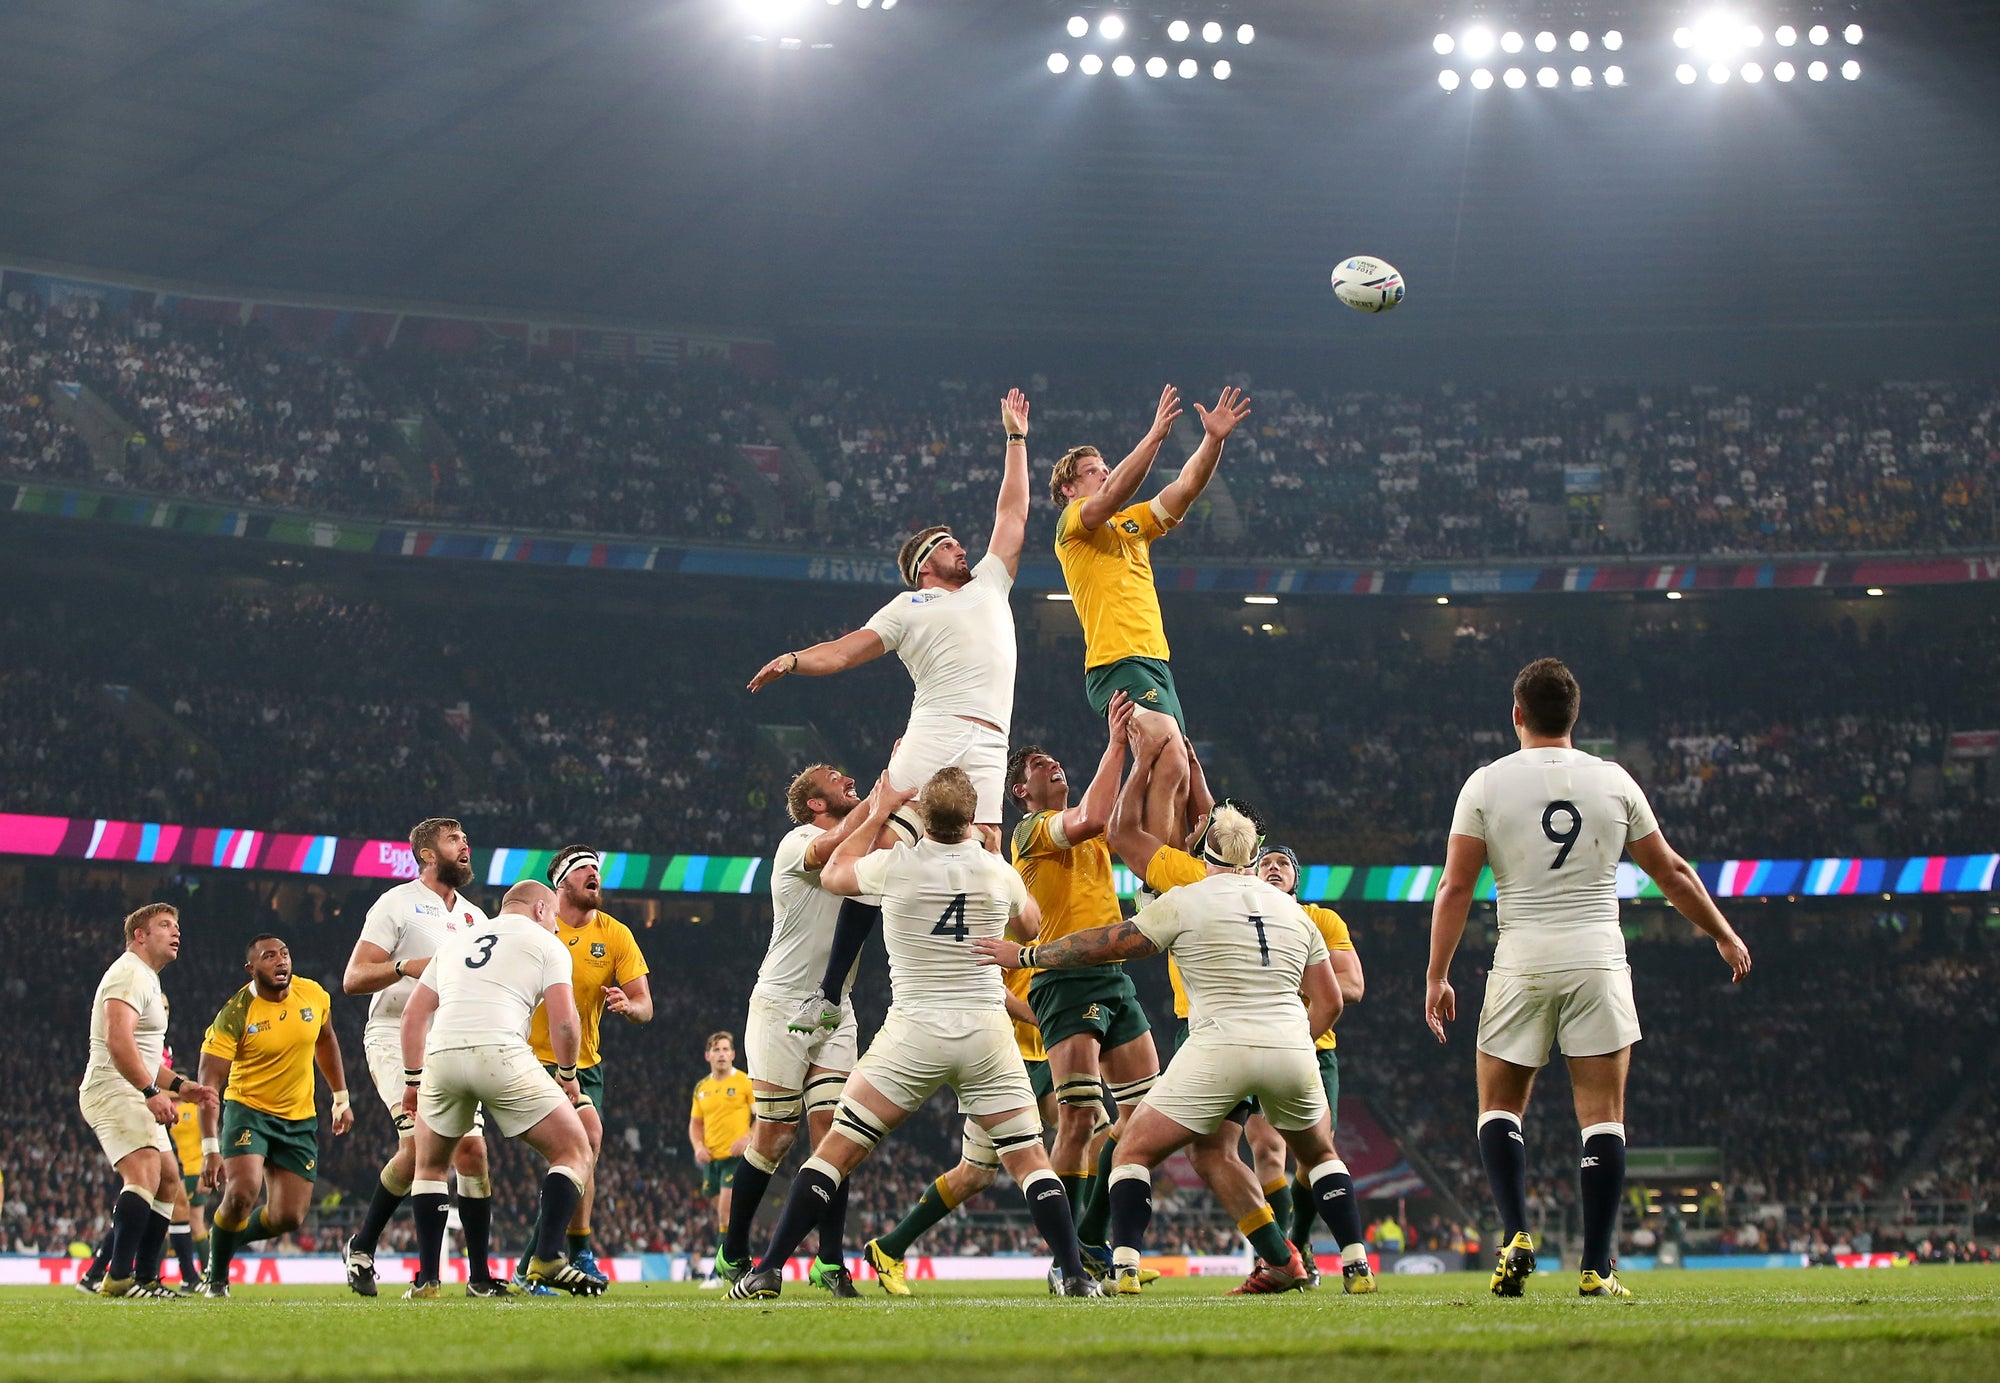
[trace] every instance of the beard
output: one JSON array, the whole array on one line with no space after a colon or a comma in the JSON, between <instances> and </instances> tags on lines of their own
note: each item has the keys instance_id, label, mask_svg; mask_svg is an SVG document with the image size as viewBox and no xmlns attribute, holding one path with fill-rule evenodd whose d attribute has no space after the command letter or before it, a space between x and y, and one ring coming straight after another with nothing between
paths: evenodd
<instances>
[{"instance_id":1,"label":"beard","mask_svg":"<svg viewBox=\"0 0 2000 1383\"><path fill-rule=\"evenodd\" d=\"M440 858L435 867L436 878L439 883L456 891L471 883L473 879L473 870L469 861L463 862Z\"/></svg>"},{"instance_id":2,"label":"beard","mask_svg":"<svg viewBox=\"0 0 2000 1383\"><path fill-rule=\"evenodd\" d=\"M826 814L842 820L855 809L861 805L861 799L851 799L844 797L827 799Z\"/></svg>"}]
</instances>

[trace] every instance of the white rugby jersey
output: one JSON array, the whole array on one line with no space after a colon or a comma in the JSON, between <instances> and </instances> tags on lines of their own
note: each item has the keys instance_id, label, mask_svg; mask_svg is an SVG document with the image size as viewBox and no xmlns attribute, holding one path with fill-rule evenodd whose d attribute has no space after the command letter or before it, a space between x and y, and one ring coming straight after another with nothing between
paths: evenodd
<instances>
[{"instance_id":1,"label":"white rugby jersey","mask_svg":"<svg viewBox=\"0 0 2000 1383\"><path fill-rule=\"evenodd\" d=\"M929 839L869 854L855 870L862 889L880 895L892 987L892 1005L898 1008L964 1010L1005 1009L1005 988L999 968L977 964L969 940L1002 937L1006 924L1026 908L1029 896L1018 873L974 838L948 845Z\"/></svg>"},{"instance_id":2,"label":"white rugby jersey","mask_svg":"<svg viewBox=\"0 0 2000 1383\"><path fill-rule=\"evenodd\" d=\"M391 962L430 959L446 936L486 923L488 916L464 894L455 894L449 906L418 878L388 889L369 907L360 938L384 948ZM417 980L406 977L371 995L365 1037L399 1030L401 1016Z\"/></svg>"},{"instance_id":3,"label":"white rugby jersey","mask_svg":"<svg viewBox=\"0 0 2000 1383\"><path fill-rule=\"evenodd\" d=\"M796 827L783 838L775 854L771 882L774 922L767 952L758 972L756 988L778 998L805 997L818 987L830 955L842 897L822 888L819 871L806 867L806 849L826 830L809 822ZM844 979L842 996L852 984L859 960Z\"/></svg>"},{"instance_id":4,"label":"white rugby jersey","mask_svg":"<svg viewBox=\"0 0 2000 1383\"><path fill-rule=\"evenodd\" d=\"M549 987L573 983L573 965L567 946L527 916L503 914L473 928L457 930L445 937L417 983L434 989L440 1002L432 1019L426 1045L427 1052L488 1045L527 1047L532 1015Z\"/></svg>"},{"instance_id":5,"label":"white rugby jersey","mask_svg":"<svg viewBox=\"0 0 2000 1383\"><path fill-rule=\"evenodd\" d=\"M1623 767L1572 748L1524 749L1474 771L1460 792L1450 832L1483 840L1495 879L1499 936L1492 972L1526 974L1577 969L1621 968L1627 963L1616 888L1617 865L1626 844L1656 832L1659 826L1639 786Z\"/></svg>"},{"instance_id":6,"label":"white rugby jersey","mask_svg":"<svg viewBox=\"0 0 2000 1383\"><path fill-rule=\"evenodd\" d=\"M1017 660L1015 625L1009 599L1014 580L1001 557L989 553L974 566L972 580L955 592L936 587L901 593L880 610L863 626L877 633L887 650L898 653L915 685L911 717L926 713L973 717L996 726L1004 735L1010 728Z\"/></svg>"},{"instance_id":7,"label":"white rugby jersey","mask_svg":"<svg viewBox=\"0 0 2000 1383\"><path fill-rule=\"evenodd\" d=\"M1147 938L1174 958L1189 999L1189 1036L1217 1037L1238 1046L1311 1050L1314 1043L1300 989L1306 968L1330 957L1322 934L1291 896L1255 877L1218 873L1171 890L1136 913L1132 921Z\"/></svg>"},{"instance_id":8,"label":"white rugby jersey","mask_svg":"<svg viewBox=\"0 0 2000 1383\"><path fill-rule=\"evenodd\" d=\"M127 1084L112 1058L108 1042L108 1004L115 999L128 1005L137 1013L134 1034L141 1061L149 1077L158 1071L165 1049L169 1009L158 974L135 953L127 950L107 968L95 992L91 1012L89 1058L82 1085L109 1082Z\"/></svg>"}]
</instances>

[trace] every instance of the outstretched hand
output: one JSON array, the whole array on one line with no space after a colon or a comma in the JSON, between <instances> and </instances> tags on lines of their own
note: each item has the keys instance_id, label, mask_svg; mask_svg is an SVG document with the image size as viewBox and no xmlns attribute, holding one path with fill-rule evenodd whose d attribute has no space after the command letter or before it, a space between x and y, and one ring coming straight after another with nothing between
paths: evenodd
<instances>
[{"instance_id":1,"label":"outstretched hand","mask_svg":"<svg viewBox=\"0 0 2000 1383\"><path fill-rule=\"evenodd\" d=\"M797 666L797 657L795 653L788 652L779 655L768 662L759 670L748 684L748 690L754 694L771 683L789 674Z\"/></svg>"},{"instance_id":2,"label":"outstretched hand","mask_svg":"<svg viewBox=\"0 0 2000 1383\"><path fill-rule=\"evenodd\" d=\"M1455 992L1448 980L1427 982L1425 1013L1427 1024L1440 1043L1445 1043L1447 1039L1445 1025L1455 1020Z\"/></svg>"},{"instance_id":3,"label":"outstretched hand","mask_svg":"<svg viewBox=\"0 0 2000 1383\"><path fill-rule=\"evenodd\" d=\"M1017 387L1011 390L1001 402L1001 414L1004 428L1009 433L1026 434L1029 430L1030 402Z\"/></svg>"},{"instance_id":4,"label":"outstretched hand","mask_svg":"<svg viewBox=\"0 0 2000 1383\"><path fill-rule=\"evenodd\" d=\"M1171 433L1174 423L1183 411L1177 389L1171 384L1164 386L1157 408L1155 418L1148 435L1163 440Z\"/></svg>"},{"instance_id":5,"label":"outstretched hand","mask_svg":"<svg viewBox=\"0 0 2000 1383\"><path fill-rule=\"evenodd\" d=\"M1213 411L1205 409L1198 402L1194 405L1207 436L1219 440L1226 438L1251 411L1249 397L1236 387L1227 387L1222 392Z\"/></svg>"}]
</instances>

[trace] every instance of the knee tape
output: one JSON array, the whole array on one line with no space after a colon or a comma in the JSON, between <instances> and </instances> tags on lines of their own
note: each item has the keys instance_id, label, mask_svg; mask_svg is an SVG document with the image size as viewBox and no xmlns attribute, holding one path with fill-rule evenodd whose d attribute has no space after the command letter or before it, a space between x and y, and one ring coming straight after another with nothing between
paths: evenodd
<instances>
[{"instance_id":1,"label":"knee tape","mask_svg":"<svg viewBox=\"0 0 2000 1383\"><path fill-rule=\"evenodd\" d=\"M841 1100L837 1104L833 1120L833 1129L870 1152L886 1136L888 1129L872 1114L857 1104Z\"/></svg>"},{"instance_id":2,"label":"knee tape","mask_svg":"<svg viewBox=\"0 0 2000 1383\"><path fill-rule=\"evenodd\" d=\"M411 1194L418 1196L433 1195L442 1197L448 1195L449 1191L448 1183L441 1180L436 1181L418 1180L411 1183Z\"/></svg>"},{"instance_id":3,"label":"knee tape","mask_svg":"<svg viewBox=\"0 0 2000 1383\"><path fill-rule=\"evenodd\" d=\"M1093 1078L1075 1075L1056 1086L1055 1093L1059 1105L1072 1108L1086 1108L1094 1104L1101 1104L1101 1094L1099 1082Z\"/></svg>"},{"instance_id":4,"label":"knee tape","mask_svg":"<svg viewBox=\"0 0 2000 1383\"><path fill-rule=\"evenodd\" d=\"M754 1145L746 1148L742 1156L745 1162L759 1172L769 1175L775 1172L777 1163L759 1152Z\"/></svg>"},{"instance_id":5,"label":"knee tape","mask_svg":"<svg viewBox=\"0 0 2000 1383\"><path fill-rule=\"evenodd\" d=\"M1101 1101L1093 1108L1093 1119L1091 1135L1093 1138L1110 1130L1115 1122Z\"/></svg>"},{"instance_id":6,"label":"knee tape","mask_svg":"<svg viewBox=\"0 0 2000 1383\"><path fill-rule=\"evenodd\" d=\"M471 1198L476 1199L491 1198L492 1194L490 1176L481 1176L473 1177L461 1174L458 1179L458 1187L461 1198Z\"/></svg>"},{"instance_id":7,"label":"knee tape","mask_svg":"<svg viewBox=\"0 0 2000 1383\"><path fill-rule=\"evenodd\" d=\"M1136 1179L1150 1186L1151 1182L1150 1170L1140 1163L1123 1163L1114 1166L1106 1186L1114 1186L1126 1180Z\"/></svg>"},{"instance_id":8,"label":"knee tape","mask_svg":"<svg viewBox=\"0 0 2000 1383\"><path fill-rule=\"evenodd\" d=\"M1344 1161L1334 1158L1313 1167L1308 1174L1308 1185L1315 1184L1324 1177L1337 1174L1345 1174L1349 1171Z\"/></svg>"},{"instance_id":9,"label":"knee tape","mask_svg":"<svg viewBox=\"0 0 2000 1383\"><path fill-rule=\"evenodd\" d=\"M1157 1072L1129 1082L1109 1085L1113 1100L1121 1107L1139 1104L1153 1087L1159 1077Z\"/></svg>"},{"instance_id":10,"label":"knee tape","mask_svg":"<svg viewBox=\"0 0 2000 1383\"><path fill-rule=\"evenodd\" d=\"M570 1180L576 1187L579 1193L583 1192L585 1181L584 1176L575 1169L565 1164L552 1164L549 1168L550 1173L563 1176Z\"/></svg>"},{"instance_id":11,"label":"knee tape","mask_svg":"<svg viewBox=\"0 0 2000 1383\"><path fill-rule=\"evenodd\" d=\"M828 1074L808 1079L804 1094L804 1109L808 1115L823 1110L835 1109L840 1103L841 1094L847 1079L845 1075Z\"/></svg>"},{"instance_id":12,"label":"knee tape","mask_svg":"<svg viewBox=\"0 0 2000 1383\"><path fill-rule=\"evenodd\" d=\"M794 1091L753 1092L753 1111L756 1119L763 1122L795 1126L801 1117L803 1106L802 1092Z\"/></svg>"},{"instance_id":13,"label":"knee tape","mask_svg":"<svg viewBox=\"0 0 2000 1383\"><path fill-rule=\"evenodd\" d=\"M1032 1145L1040 1145L1042 1126L1039 1114L1033 1107L1028 1107L985 1130L997 1156L1003 1157Z\"/></svg>"},{"instance_id":14,"label":"knee tape","mask_svg":"<svg viewBox=\"0 0 2000 1383\"><path fill-rule=\"evenodd\" d=\"M415 1128L415 1116L398 1106L392 1112L392 1121L399 1140L414 1138Z\"/></svg>"},{"instance_id":15,"label":"knee tape","mask_svg":"<svg viewBox=\"0 0 2000 1383\"><path fill-rule=\"evenodd\" d=\"M393 1195L400 1197L410 1194L412 1182L408 1175L396 1172L392 1164L385 1165L379 1176L380 1184Z\"/></svg>"},{"instance_id":16,"label":"knee tape","mask_svg":"<svg viewBox=\"0 0 2000 1383\"><path fill-rule=\"evenodd\" d=\"M973 1119L967 1117L963 1126L961 1150L962 1160L968 1164L990 1172L998 1173L1001 1165L992 1139Z\"/></svg>"}]
</instances>

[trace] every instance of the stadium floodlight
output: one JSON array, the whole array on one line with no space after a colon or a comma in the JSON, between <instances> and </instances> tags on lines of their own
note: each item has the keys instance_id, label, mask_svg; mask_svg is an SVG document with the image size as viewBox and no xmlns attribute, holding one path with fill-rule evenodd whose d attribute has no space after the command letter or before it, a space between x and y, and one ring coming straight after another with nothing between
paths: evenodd
<instances>
[{"instance_id":1,"label":"stadium floodlight","mask_svg":"<svg viewBox=\"0 0 2000 1383\"><path fill-rule=\"evenodd\" d=\"M1274 606L1279 603L1278 597L1269 595L1245 595L1242 602L1249 605Z\"/></svg>"},{"instance_id":2,"label":"stadium floodlight","mask_svg":"<svg viewBox=\"0 0 2000 1383\"><path fill-rule=\"evenodd\" d=\"M1073 597L1067 592L1047 592L1045 596L1045 601L1052 602L1063 602L1068 603L1073 602Z\"/></svg>"},{"instance_id":3,"label":"stadium floodlight","mask_svg":"<svg viewBox=\"0 0 2000 1383\"><path fill-rule=\"evenodd\" d=\"M1435 602L1437 605L1444 606L1449 605L1450 601L1449 597L1445 595L1440 595L1436 597Z\"/></svg>"},{"instance_id":4,"label":"stadium floodlight","mask_svg":"<svg viewBox=\"0 0 2000 1383\"><path fill-rule=\"evenodd\" d=\"M1092 53L1083 55L1078 64L1078 70L1085 75L1098 75L1102 70L1104 65L1102 59L1096 54Z\"/></svg>"},{"instance_id":5,"label":"stadium floodlight","mask_svg":"<svg viewBox=\"0 0 2000 1383\"><path fill-rule=\"evenodd\" d=\"M865 10L871 8L874 0L856 0L857 9Z\"/></svg>"},{"instance_id":6,"label":"stadium floodlight","mask_svg":"<svg viewBox=\"0 0 2000 1383\"><path fill-rule=\"evenodd\" d=\"M1694 38L1694 31L1685 25L1675 29L1672 36L1675 46L1682 49L1688 49L1693 46Z\"/></svg>"},{"instance_id":7,"label":"stadium floodlight","mask_svg":"<svg viewBox=\"0 0 2000 1383\"><path fill-rule=\"evenodd\" d=\"M1754 84L1759 82L1763 79L1764 71L1759 63L1751 62L1746 62L1740 70L1740 76L1744 82Z\"/></svg>"},{"instance_id":8,"label":"stadium floodlight","mask_svg":"<svg viewBox=\"0 0 2000 1383\"><path fill-rule=\"evenodd\" d=\"M1440 87L1448 93L1457 90L1461 83L1460 75L1455 70L1445 69L1440 72L1438 79Z\"/></svg>"},{"instance_id":9,"label":"stadium floodlight","mask_svg":"<svg viewBox=\"0 0 2000 1383\"><path fill-rule=\"evenodd\" d=\"M1527 83L1526 73L1517 67L1507 69L1503 76L1503 81L1508 88L1516 90L1524 88Z\"/></svg>"},{"instance_id":10,"label":"stadium floodlight","mask_svg":"<svg viewBox=\"0 0 2000 1383\"><path fill-rule=\"evenodd\" d=\"M1236 33L1236 39L1239 45L1249 45L1255 40L1255 30L1253 25L1246 23L1238 26Z\"/></svg>"},{"instance_id":11,"label":"stadium floodlight","mask_svg":"<svg viewBox=\"0 0 2000 1383\"><path fill-rule=\"evenodd\" d=\"M1453 52L1456 46L1455 41L1450 34L1440 33L1435 36L1433 42L1434 52L1441 56L1448 56Z\"/></svg>"},{"instance_id":12,"label":"stadium floodlight","mask_svg":"<svg viewBox=\"0 0 2000 1383\"><path fill-rule=\"evenodd\" d=\"M1098 24L1098 31L1101 37L1110 41L1115 41L1123 37L1126 27L1125 22L1121 16L1116 13L1105 14Z\"/></svg>"},{"instance_id":13,"label":"stadium floodlight","mask_svg":"<svg viewBox=\"0 0 2000 1383\"><path fill-rule=\"evenodd\" d=\"M1754 25L1746 25L1742 31L1741 40L1743 46L1753 48L1761 46L1764 36L1760 28Z\"/></svg>"},{"instance_id":14,"label":"stadium floodlight","mask_svg":"<svg viewBox=\"0 0 2000 1383\"><path fill-rule=\"evenodd\" d=\"M1726 63L1716 62L1709 67L1708 72L1709 80L1713 83L1719 85L1727 83L1731 75L1731 70Z\"/></svg>"},{"instance_id":15,"label":"stadium floodlight","mask_svg":"<svg viewBox=\"0 0 2000 1383\"><path fill-rule=\"evenodd\" d=\"M1114 57L1111 65L1115 76L1126 77L1133 75L1137 65L1129 55L1121 54Z\"/></svg>"},{"instance_id":16,"label":"stadium floodlight","mask_svg":"<svg viewBox=\"0 0 2000 1383\"><path fill-rule=\"evenodd\" d=\"M1851 46L1858 46L1863 40L1863 31L1859 23L1854 23L1845 27L1843 34L1844 41Z\"/></svg>"},{"instance_id":17,"label":"stadium floodlight","mask_svg":"<svg viewBox=\"0 0 2000 1383\"><path fill-rule=\"evenodd\" d=\"M1573 88L1587 88L1592 86L1594 82L1594 75L1589 67L1581 66L1574 67L1569 77Z\"/></svg>"},{"instance_id":18,"label":"stadium floodlight","mask_svg":"<svg viewBox=\"0 0 2000 1383\"><path fill-rule=\"evenodd\" d=\"M1201 32L1204 42L1212 44L1219 43L1223 36L1222 26L1219 22L1211 20L1204 24Z\"/></svg>"},{"instance_id":19,"label":"stadium floodlight","mask_svg":"<svg viewBox=\"0 0 2000 1383\"><path fill-rule=\"evenodd\" d=\"M1808 41L1815 46L1823 46L1828 43L1830 36L1830 30L1824 24L1815 24L1808 32Z\"/></svg>"},{"instance_id":20,"label":"stadium floodlight","mask_svg":"<svg viewBox=\"0 0 2000 1383\"><path fill-rule=\"evenodd\" d=\"M1621 87L1625 84L1625 74L1621 66L1613 65L1604 69L1603 78L1606 86Z\"/></svg>"},{"instance_id":21,"label":"stadium floodlight","mask_svg":"<svg viewBox=\"0 0 2000 1383\"><path fill-rule=\"evenodd\" d=\"M1190 36L1190 25L1184 20L1176 19L1169 24L1167 30L1169 39L1176 43L1185 42Z\"/></svg>"},{"instance_id":22,"label":"stadium floodlight","mask_svg":"<svg viewBox=\"0 0 2000 1383\"><path fill-rule=\"evenodd\" d=\"M1822 61L1814 61L1808 65L1807 74L1812 81L1821 82L1826 80L1829 70L1827 64Z\"/></svg>"},{"instance_id":23,"label":"stadium floodlight","mask_svg":"<svg viewBox=\"0 0 2000 1383\"><path fill-rule=\"evenodd\" d=\"M1560 74L1555 68L1546 66L1539 69L1536 75L1537 84L1544 89L1556 88L1560 80Z\"/></svg>"},{"instance_id":24,"label":"stadium floodlight","mask_svg":"<svg viewBox=\"0 0 2000 1383\"><path fill-rule=\"evenodd\" d=\"M1081 15L1074 15L1067 21L1066 31L1072 38L1081 38L1086 36L1090 29L1089 21Z\"/></svg>"},{"instance_id":25,"label":"stadium floodlight","mask_svg":"<svg viewBox=\"0 0 2000 1383\"><path fill-rule=\"evenodd\" d=\"M1543 53L1550 53L1556 49L1557 41L1555 34L1548 31L1542 31L1537 33L1534 41L1536 49Z\"/></svg>"},{"instance_id":26,"label":"stadium floodlight","mask_svg":"<svg viewBox=\"0 0 2000 1383\"><path fill-rule=\"evenodd\" d=\"M1068 70L1070 65L1070 59L1066 54L1059 52L1050 53L1047 63L1048 68L1052 73L1060 75Z\"/></svg>"},{"instance_id":27,"label":"stadium floodlight","mask_svg":"<svg viewBox=\"0 0 2000 1383\"><path fill-rule=\"evenodd\" d=\"M1793 64L1788 61L1781 61L1772 68L1772 75L1780 82L1791 82L1797 74Z\"/></svg>"},{"instance_id":28,"label":"stadium floodlight","mask_svg":"<svg viewBox=\"0 0 2000 1383\"><path fill-rule=\"evenodd\" d=\"M895 8L899 0L880 0L880 8L885 12Z\"/></svg>"},{"instance_id":29,"label":"stadium floodlight","mask_svg":"<svg viewBox=\"0 0 2000 1383\"><path fill-rule=\"evenodd\" d=\"M1849 59L1841 66L1841 74L1844 79L1851 81L1857 80L1861 73L1860 65L1857 60Z\"/></svg>"},{"instance_id":30,"label":"stadium floodlight","mask_svg":"<svg viewBox=\"0 0 2000 1383\"><path fill-rule=\"evenodd\" d=\"M1521 35L1517 32L1509 30L1503 33L1499 41L1501 49L1508 54L1513 54L1521 52L1524 46L1524 41Z\"/></svg>"},{"instance_id":31,"label":"stadium floodlight","mask_svg":"<svg viewBox=\"0 0 2000 1383\"><path fill-rule=\"evenodd\" d=\"M1621 50L1623 45L1622 33L1617 30L1610 30L1602 36L1601 43L1605 50L1611 52L1617 52Z\"/></svg>"},{"instance_id":32,"label":"stadium floodlight","mask_svg":"<svg viewBox=\"0 0 2000 1383\"><path fill-rule=\"evenodd\" d=\"M1197 61L1191 58L1185 58L1179 63L1177 71L1179 76L1184 79L1191 79L1197 76L1199 72L1199 65Z\"/></svg>"},{"instance_id":33,"label":"stadium floodlight","mask_svg":"<svg viewBox=\"0 0 2000 1383\"><path fill-rule=\"evenodd\" d=\"M1675 75L1677 80L1684 85L1692 84L1697 80L1698 74L1696 70L1692 65L1683 63L1676 68Z\"/></svg>"},{"instance_id":34,"label":"stadium floodlight","mask_svg":"<svg viewBox=\"0 0 2000 1383\"><path fill-rule=\"evenodd\" d=\"M1774 31L1773 37L1778 45L1784 47L1794 46L1798 40L1798 31L1792 26L1787 24L1778 26Z\"/></svg>"},{"instance_id":35,"label":"stadium floodlight","mask_svg":"<svg viewBox=\"0 0 2000 1383\"><path fill-rule=\"evenodd\" d=\"M1465 31L1460 37L1460 45L1466 57L1476 61L1486 58L1494 49L1495 39L1491 30L1481 26L1476 26Z\"/></svg>"},{"instance_id":36,"label":"stadium floodlight","mask_svg":"<svg viewBox=\"0 0 2000 1383\"><path fill-rule=\"evenodd\" d=\"M1673 601L1684 599L1683 592L1676 590L1670 590L1666 592L1666 599Z\"/></svg>"},{"instance_id":37,"label":"stadium floodlight","mask_svg":"<svg viewBox=\"0 0 2000 1383\"><path fill-rule=\"evenodd\" d=\"M1218 80L1228 80L1232 73L1232 67L1227 59L1216 61L1212 69L1213 76Z\"/></svg>"},{"instance_id":38,"label":"stadium floodlight","mask_svg":"<svg viewBox=\"0 0 2000 1383\"><path fill-rule=\"evenodd\" d=\"M1881 597L1885 595L1885 588L1877 587L1868 587L1864 593L1869 597Z\"/></svg>"},{"instance_id":39,"label":"stadium floodlight","mask_svg":"<svg viewBox=\"0 0 2000 1383\"><path fill-rule=\"evenodd\" d=\"M1164 77L1168 71L1168 63L1162 56L1154 55L1147 60L1146 71L1149 76L1156 79Z\"/></svg>"},{"instance_id":40,"label":"stadium floodlight","mask_svg":"<svg viewBox=\"0 0 2000 1383\"><path fill-rule=\"evenodd\" d=\"M1572 31L1568 41L1571 51L1582 52L1588 49L1591 41L1589 34L1582 30Z\"/></svg>"},{"instance_id":41,"label":"stadium floodlight","mask_svg":"<svg viewBox=\"0 0 2000 1383\"><path fill-rule=\"evenodd\" d=\"M1471 75L1471 82L1475 89L1482 90L1489 89L1493 83L1492 73L1486 68L1476 68Z\"/></svg>"}]
</instances>

